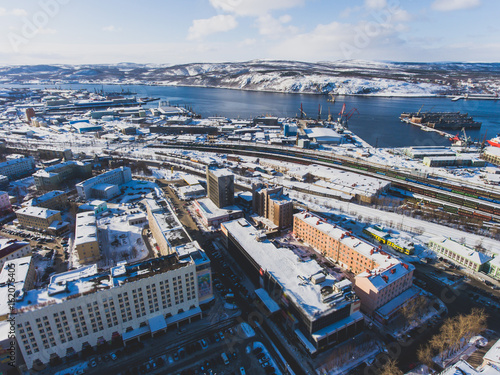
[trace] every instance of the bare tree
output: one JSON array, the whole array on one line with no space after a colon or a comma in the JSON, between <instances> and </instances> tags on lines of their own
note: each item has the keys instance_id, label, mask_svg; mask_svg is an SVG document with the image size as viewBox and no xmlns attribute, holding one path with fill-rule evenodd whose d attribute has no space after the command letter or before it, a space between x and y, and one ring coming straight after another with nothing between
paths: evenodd
<instances>
[{"instance_id":1,"label":"bare tree","mask_svg":"<svg viewBox=\"0 0 500 375\"><path fill-rule=\"evenodd\" d=\"M379 375L404 375L404 373L399 369L397 364L397 360L390 358L392 359L388 359L388 360L380 370Z\"/></svg>"}]
</instances>

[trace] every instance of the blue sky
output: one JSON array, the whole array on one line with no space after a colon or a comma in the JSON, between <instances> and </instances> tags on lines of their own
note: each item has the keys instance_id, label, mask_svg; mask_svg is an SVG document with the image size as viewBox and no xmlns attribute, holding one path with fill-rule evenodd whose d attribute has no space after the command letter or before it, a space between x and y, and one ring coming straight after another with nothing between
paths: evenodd
<instances>
[{"instance_id":1,"label":"blue sky","mask_svg":"<svg viewBox=\"0 0 500 375\"><path fill-rule=\"evenodd\" d=\"M129 62L167 64L203 62L245 61L255 59L288 59L314 62L352 59L394 61L500 61L500 2L496 0L174 0L84 0L26 0L22 1L0 0L0 64L28 64L69 63L73 64Z\"/></svg>"}]
</instances>

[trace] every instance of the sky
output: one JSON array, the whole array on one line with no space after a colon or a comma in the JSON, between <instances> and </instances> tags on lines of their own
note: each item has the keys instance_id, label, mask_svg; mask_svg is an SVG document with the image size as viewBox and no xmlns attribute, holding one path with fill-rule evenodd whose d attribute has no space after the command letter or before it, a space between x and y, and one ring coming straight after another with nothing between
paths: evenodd
<instances>
[{"instance_id":1,"label":"sky","mask_svg":"<svg viewBox=\"0 0 500 375\"><path fill-rule=\"evenodd\" d=\"M199 62L228 62L261 59L280 59L316 62L320 61L359 60L429 62L434 61L500 62L500 1L496 0L142 0L26 0L20 1L0 0L0 65L37 64L82 64L127 62L161 64L177 64Z\"/></svg>"}]
</instances>

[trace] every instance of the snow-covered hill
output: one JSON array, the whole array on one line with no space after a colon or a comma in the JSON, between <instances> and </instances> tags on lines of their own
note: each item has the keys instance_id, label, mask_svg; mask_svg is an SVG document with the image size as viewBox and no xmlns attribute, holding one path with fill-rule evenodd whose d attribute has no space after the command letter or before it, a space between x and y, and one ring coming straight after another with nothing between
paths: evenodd
<instances>
[{"instance_id":1,"label":"snow-covered hill","mask_svg":"<svg viewBox=\"0 0 500 375\"><path fill-rule=\"evenodd\" d=\"M177 85L215 87L249 90L258 90L293 93L311 93L355 95L406 96L418 96L472 93L495 93L500 90L500 64L492 63L392 63L357 61L343 61L310 63L306 62L267 60L256 60L247 62L217 63L197 63L177 65L165 65L124 63L111 65L56 65L10 66L0 67L0 83L91 83Z\"/></svg>"}]
</instances>

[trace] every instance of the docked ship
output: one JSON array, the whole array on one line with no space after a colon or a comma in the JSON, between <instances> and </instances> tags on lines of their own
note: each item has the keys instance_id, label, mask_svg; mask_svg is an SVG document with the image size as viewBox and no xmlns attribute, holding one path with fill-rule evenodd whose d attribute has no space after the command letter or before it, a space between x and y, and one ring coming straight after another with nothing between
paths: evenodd
<instances>
[{"instance_id":1,"label":"docked ship","mask_svg":"<svg viewBox=\"0 0 500 375\"><path fill-rule=\"evenodd\" d=\"M428 128L437 129L480 129L481 125L481 122L474 121L472 117L467 114L468 113L463 114L459 112L428 112L422 113L418 112L402 113L400 117L401 121Z\"/></svg>"},{"instance_id":2,"label":"docked ship","mask_svg":"<svg viewBox=\"0 0 500 375\"><path fill-rule=\"evenodd\" d=\"M489 140L487 140L487 143L492 146L496 147L500 147L500 136L498 136Z\"/></svg>"}]
</instances>

